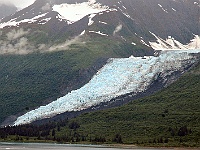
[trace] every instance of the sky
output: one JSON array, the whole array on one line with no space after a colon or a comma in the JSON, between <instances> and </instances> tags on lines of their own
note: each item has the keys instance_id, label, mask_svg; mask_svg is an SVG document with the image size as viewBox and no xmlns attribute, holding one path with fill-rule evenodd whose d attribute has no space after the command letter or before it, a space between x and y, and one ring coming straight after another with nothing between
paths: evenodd
<instances>
[{"instance_id":1,"label":"sky","mask_svg":"<svg viewBox=\"0 0 200 150\"><path fill-rule=\"evenodd\" d=\"M0 0L0 3L5 3L3 4L8 3L9 3L13 4L19 8L20 9L24 8L32 4L35 0Z\"/></svg>"}]
</instances>

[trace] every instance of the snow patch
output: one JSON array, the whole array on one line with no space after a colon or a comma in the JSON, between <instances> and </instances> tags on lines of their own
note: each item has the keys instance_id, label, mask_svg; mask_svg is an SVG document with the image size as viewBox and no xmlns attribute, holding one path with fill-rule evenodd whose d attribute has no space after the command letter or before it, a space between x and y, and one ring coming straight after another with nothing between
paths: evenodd
<instances>
[{"instance_id":1,"label":"snow patch","mask_svg":"<svg viewBox=\"0 0 200 150\"><path fill-rule=\"evenodd\" d=\"M150 47L150 45L148 45L143 39L139 41L142 43L142 44L148 46L146 47ZM141 36L141 38L142 38L142 37Z\"/></svg>"},{"instance_id":2,"label":"snow patch","mask_svg":"<svg viewBox=\"0 0 200 150\"><path fill-rule=\"evenodd\" d=\"M168 13L167 9L164 9L162 5L160 4L157 5L165 12Z\"/></svg>"},{"instance_id":3,"label":"snow patch","mask_svg":"<svg viewBox=\"0 0 200 150\"><path fill-rule=\"evenodd\" d=\"M198 35L194 35L194 39L191 40L190 43L185 45L174 39L173 37L169 36L168 37L166 40L163 39L153 33L149 32L157 39L157 42L149 42L150 46L155 50L177 50L194 49L200 49L200 36Z\"/></svg>"},{"instance_id":4,"label":"snow patch","mask_svg":"<svg viewBox=\"0 0 200 150\"><path fill-rule=\"evenodd\" d=\"M176 9L172 8L172 10L176 12Z\"/></svg>"},{"instance_id":5,"label":"snow patch","mask_svg":"<svg viewBox=\"0 0 200 150\"><path fill-rule=\"evenodd\" d=\"M89 31L90 33L94 33L105 36L109 36L107 34L100 32L102 31L95 32L97 31Z\"/></svg>"},{"instance_id":6,"label":"snow patch","mask_svg":"<svg viewBox=\"0 0 200 150\"><path fill-rule=\"evenodd\" d=\"M101 21L99 21L99 23L104 24L106 24L107 26L108 23Z\"/></svg>"},{"instance_id":7,"label":"snow patch","mask_svg":"<svg viewBox=\"0 0 200 150\"><path fill-rule=\"evenodd\" d=\"M121 6L125 9L128 9L123 5Z\"/></svg>"},{"instance_id":8,"label":"snow patch","mask_svg":"<svg viewBox=\"0 0 200 150\"><path fill-rule=\"evenodd\" d=\"M55 5L53 7L53 11L55 11L59 13L60 15L58 17L63 20L67 20L68 24L72 24L80 20L86 16L88 15L101 13L102 12L107 11L109 12L114 10L112 9L111 9L107 6L103 6L99 3L95 3L97 2L94 0L89 0L91 1L81 3L71 4L63 3L65 4ZM91 23L90 21L89 24Z\"/></svg>"},{"instance_id":9,"label":"snow patch","mask_svg":"<svg viewBox=\"0 0 200 150\"><path fill-rule=\"evenodd\" d=\"M119 6L118 8L123 14L124 15L128 18L134 21L134 20L129 14L124 12Z\"/></svg>"},{"instance_id":10,"label":"snow patch","mask_svg":"<svg viewBox=\"0 0 200 150\"><path fill-rule=\"evenodd\" d=\"M92 19L97 15L95 14L91 14L89 17L89 21L88 26L91 26L94 22Z\"/></svg>"},{"instance_id":11,"label":"snow patch","mask_svg":"<svg viewBox=\"0 0 200 150\"><path fill-rule=\"evenodd\" d=\"M131 44L135 46L138 45L136 43L132 42Z\"/></svg>"},{"instance_id":12,"label":"snow patch","mask_svg":"<svg viewBox=\"0 0 200 150\"><path fill-rule=\"evenodd\" d=\"M127 41L122 35L121 38L125 41Z\"/></svg>"},{"instance_id":13,"label":"snow patch","mask_svg":"<svg viewBox=\"0 0 200 150\"><path fill-rule=\"evenodd\" d=\"M51 16L50 18L47 18L40 20L38 24L45 24L51 20Z\"/></svg>"},{"instance_id":14,"label":"snow patch","mask_svg":"<svg viewBox=\"0 0 200 150\"><path fill-rule=\"evenodd\" d=\"M33 17L35 18L30 19L26 19L19 21L15 21L18 19L16 18L9 20L11 21L5 22L0 24L0 28L3 28L9 26L19 26L19 24L24 23L33 23L38 21L38 19L43 17L48 13L45 13L40 15Z\"/></svg>"},{"instance_id":15,"label":"snow patch","mask_svg":"<svg viewBox=\"0 0 200 150\"><path fill-rule=\"evenodd\" d=\"M85 30L79 35L84 35L86 31Z\"/></svg>"}]
</instances>

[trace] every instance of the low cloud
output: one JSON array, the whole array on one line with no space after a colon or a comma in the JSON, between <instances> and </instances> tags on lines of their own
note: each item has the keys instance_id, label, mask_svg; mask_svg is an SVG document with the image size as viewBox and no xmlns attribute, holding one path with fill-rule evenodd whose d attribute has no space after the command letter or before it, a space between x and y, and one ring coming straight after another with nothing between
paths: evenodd
<instances>
[{"instance_id":1,"label":"low cloud","mask_svg":"<svg viewBox=\"0 0 200 150\"><path fill-rule=\"evenodd\" d=\"M2 4L11 5L12 3L10 1L6 0L0 0L0 6Z\"/></svg>"},{"instance_id":2,"label":"low cloud","mask_svg":"<svg viewBox=\"0 0 200 150\"><path fill-rule=\"evenodd\" d=\"M67 40L63 43L57 45L53 45L51 46L46 44L42 44L34 45L25 37L30 33L30 31L26 31L22 28L18 30L12 30L5 35L1 37L0 38L0 54L20 54L20 55L32 53L37 51L38 52L42 52L59 51L68 49L70 45L81 42L81 35L75 37L75 38L68 40ZM0 36L3 35L1 31L0 32Z\"/></svg>"},{"instance_id":3,"label":"low cloud","mask_svg":"<svg viewBox=\"0 0 200 150\"><path fill-rule=\"evenodd\" d=\"M0 43L1 47L0 45L0 54L27 54L31 52L33 52L31 51L35 48L29 44L31 43L29 43L27 38L21 37L23 38L21 38L14 43L15 44L8 42L10 41L2 41L1 39Z\"/></svg>"},{"instance_id":4,"label":"low cloud","mask_svg":"<svg viewBox=\"0 0 200 150\"><path fill-rule=\"evenodd\" d=\"M115 34L121 31L123 27L122 24L119 24L115 29L113 33L113 35L117 35Z\"/></svg>"},{"instance_id":5,"label":"low cloud","mask_svg":"<svg viewBox=\"0 0 200 150\"><path fill-rule=\"evenodd\" d=\"M25 30L21 28L18 30L13 30L9 32L5 35L7 35L7 40L12 41L10 40L14 40L18 38L22 37L30 32L28 31L23 31Z\"/></svg>"},{"instance_id":6,"label":"low cloud","mask_svg":"<svg viewBox=\"0 0 200 150\"><path fill-rule=\"evenodd\" d=\"M65 42L61 44L57 45L51 46L48 51L56 51L63 50L69 48L69 46L73 44L81 41L80 36L76 36L76 37L70 40L68 40Z\"/></svg>"},{"instance_id":7,"label":"low cloud","mask_svg":"<svg viewBox=\"0 0 200 150\"><path fill-rule=\"evenodd\" d=\"M34 3L36 1L34 0L0 0L0 4L12 4L19 8L21 8L21 9L26 7Z\"/></svg>"},{"instance_id":8,"label":"low cloud","mask_svg":"<svg viewBox=\"0 0 200 150\"><path fill-rule=\"evenodd\" d=\"M51 10L51 5L48 3L42 7L42 11L45 11L43 12L50 10Z\"/></svg>"},{"instance_id":9,"label":"low cloud","mask_svg":"<svg viewBox=\"0 0 200 150\"><path fill-rule=\"evenodd\" d=\"M13 30L7 33L6 35L6 39L2 40L0 40L0 54L27 54L35 48L32 46L31 45L26 37L23 37L29 33L29 31L25 31L22 29L18 29L20 30ZM1 32L0 34L2 34Z\"/></svg>"},{"instance_id":10,"label":"low cloud","mask_svg":"<svg viewBox=\"0 0 200 150\"><path fill-rule=\"evenodd\" d=\"M38 46L38 50L42 50L47 49L47 48L46 44L39 44Z\"/></svg>"}]
</instances>

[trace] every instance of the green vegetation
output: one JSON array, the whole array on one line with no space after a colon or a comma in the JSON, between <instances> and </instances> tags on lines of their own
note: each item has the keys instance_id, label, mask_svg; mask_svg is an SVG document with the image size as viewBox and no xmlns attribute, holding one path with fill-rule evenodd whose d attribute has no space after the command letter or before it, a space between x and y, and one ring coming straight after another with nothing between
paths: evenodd
<instances>
[{"instance_id":1,"label":"green vegetation","mask_svg":"<svg viewBox=\"0 0 200 150\"><path fill-rule=\"evenodd\" d=\"M84 81L77 81L83 71L91 68L96 62L98 60L102 58L117 57L127 57L136 52L143 47L138 47L135 49L129 45L127 46L120 42L113 42L113 40L100 37L98 38L92 39L87 39L88 42L82 43L73 44L66 50L57 52L41 53L36 53L25 55L0 55L0 99L0 123L4 121L5 118L11 115L15 115L22 112L23 113L39 106L44 105L62 96L67 92L72 89L76 89L81 87L88 79ZM141 54L145 54L145 51L141 50ZM44 36L39 36L42 38Z\"/></svg>"},{"instance_id":2,"label":"green vegetation","mask_svg":"<svg viewBox=\"0 0 200 150\"><path fill-rule=\"evenodd\" d=\"M1 86L0 89L0 110L1 108L0 122L2 122L5 117L11 115L21 112L25 111L25 108L33 108L46 103L49 101L49 98L55 98L60 95L61 86L65 83L69 82L73 77L73 73L74 75L78 70L71 70L71 66L73 62L70 59L70 53L66 57L65 52L57 52L59 53L39 54L33 54L24 56L14 55L4 56L0 56L0 72L1 70L0 79Z\"/></svg>"},{"instance_id":3,"label":"green vegetation","mask_svg":"<svg viewBox=\"0 0 200 150\"><path fill-rule=\"evenodd\" d=\"M79 134L88 135L95 139L96 136L100 136L105 138L107 142L112 142L113 138L116 134L121 135L122 141L129 144L136 144L156 146L200 146L200 95L199 91L200 87L200 63L199 65L176 82L167 88L151 96L133 101L130 103L121 107L116 108L92 113L85 114L73 120L80 124L80 127L77 131Z\"/></svg>"},{"instance_id":4,"label":"green vegetation","mask_svg":"<svg viewBox=\"0 0 200 150\"><path fill-rule=\"evenodd\" d=\"M36 126L28 125L10 128L10 127L0 130L0 134L3 141L10 141L39 142L37 141L46 142L56 141L63 143L93 143L97 144L104 143L115 143L134 144L144 146L163 146L200 147L200 94L198 90L200 89L200 63L194 68L183 76L175 83L163 90L151 96L133 101L123 106L117 108L84 114L74 119L62 121L58 123L52 122L42 126ZM34 128L34 135L29 135Z\"/></svg>"},{"instance_id":5,"label":"green vegetation","mask_svg":"<svg viewBox=\"0 0 200 150\"><path fill-rule=\"evenodd\" d=\"M133 101L130 103L121 107L116 108L102 111L84 114L77 118L72 120L79 123L80 127L76 132L82 135L87 135L93 139L97 137L101 137L105 138L107 142L113 142L113 137L120 135L122 139L123 143L130 144L136 144L156 146L200 146L200 95L199 91L200 87L200 63L198 66L188 73L187 73L176 82L167 88L149 97L144 98ZM63 128L60 133L66 133L66 128Z\"/></svg>"}]
</instances>

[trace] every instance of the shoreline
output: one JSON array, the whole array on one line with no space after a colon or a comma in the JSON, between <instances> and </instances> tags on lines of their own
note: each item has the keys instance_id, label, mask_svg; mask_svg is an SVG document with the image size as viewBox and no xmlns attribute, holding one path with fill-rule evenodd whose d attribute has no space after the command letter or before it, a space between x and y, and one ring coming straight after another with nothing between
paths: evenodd
<instances>
[{"instance_id":1,"label":"shoreline","mask_svg":"<svg viewBox=\"0 0 200 150\"><path fill-rule=\"evenodd\" d=\"M82 147L99 148L108 148L125 149L129 149L150 150L200 150L200 147L168 147L160 146L162 147L150 146L140 146L132 144L98 144L75 144L67 143L63 144L55 143L44 143L46 142L41 143L25 142L4 142L0 141L0 146L11 145L35 145L52 146L59 146L76 147Z\"/></svg>"},{"instance_id":2,"label":"shoreline","mask_svg":"<svg viewBox=\"0 0 200 150\"><path fill-rule=\"evenodd\" d=\"M157 146L159 147L153 146L140 146L132 144L103 144L106 146L112 148L117 148L132 149L142 149L140 150L149 149L159 149L163 150L161 149L166 150L200 150L200 147L175 147L171 146L167 147L168 146L164 147L166 146L159 146L161 147Z\"/></svg>"}]
</instances>

